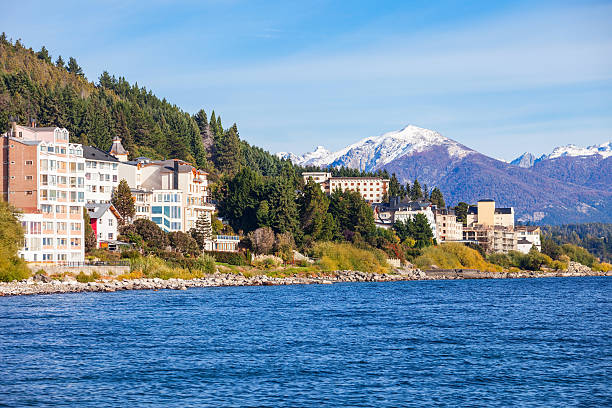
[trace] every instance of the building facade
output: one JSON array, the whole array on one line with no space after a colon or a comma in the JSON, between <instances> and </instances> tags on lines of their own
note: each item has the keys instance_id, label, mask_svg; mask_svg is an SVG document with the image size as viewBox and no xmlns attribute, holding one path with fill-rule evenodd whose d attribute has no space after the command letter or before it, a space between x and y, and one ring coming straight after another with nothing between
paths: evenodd
<instances>
[{"instance_id":1,"label":"building facade","mask_svg":"<svg viewBox=\"0 0 612 408\"><path fill-rule=\"evenodd\" d=\"M376 177L332 177L331 173L323 172L304 172L302 175L306 183L310 178L320 185L323 190L327 195L338 189L344 191L349 190L359 192L364 200L369 203L381 203L387 196L389 184L389 180Z\"/></svg>"},{"instance_id":2,"label":"building facade","mask_svg":"<svg viewBox=\"0 0 612 408\"><path fill-rule=\"evenodd\" d=\"M524 253L528 253L534 246L538 251L541 251L541 230L539 226L516 226L515 230L517 237L517 250Z\"/></svg>"},{"instance_id":3,"label":"building facade","mask_svg":"<svg viewBox=\"0 0 612 408\"><path fill-rule=\"evenodd\" d=\"M175 159L155 161L144 158L140 158L134 161L119 162L119 180L125 179L132 190L135 202L136 211L135 218L143 218L150 219L166 231L181 231L186 232L195 227L196 221L201 217L210 217L215 210L214 204L210 202L207 175L208 174L181 160Z\"/></svg>"},{"instance_id":4,"label":"building facade","mask_svg":"<svg viewBox=\"0 0 612 408\"><path fill-rule=\"evenodd\" d=\"M83 146L83 153L85 161L85 198L87 203L110 203L114 189L118 186L118 160L109 154L97 148L89 146Z\"/></svg>"},{"instance_id":5,"label":"building facade","mask_svg":"<svg viewBox=\"0 0 612 408\"><path fill-rule=\"evenodd\" d=\"M27 262L68 264L84 261L84 239L83 208L85 201L85 164L82 145L69 142L69 132L65 129L50 127L20 126L12 122L10 131L2 136L2 186L1 190L3 198L22 212L21 220L25 233L24 246L19 255Z\"/></svg>"},{"instance_id":6,"label":"building facade","mask_svg":"<svg viewBox=\"0 0 612 408\"><path fill-rule=\"evenodd\" d=\"M463 240L463 224L457 221L455 212L451 209L434 209L433 212L435 217L437 234L436 238L439 243L446 242L455 242Z\"/></svg>"},{"instance_id":7,"label":"building facade","mask_svg":"<svg viewBox=\"0 0 612 408\"><path fill-rule=\"evenodd\" d=\"M497 208L494 200L487 199L485 200L479 200L476 206L469 206L467 214L467 225L463 230L463 234L464 240L479 243L486 252L501 252L505 253L517 250L518 240L514 225L514 212L513 208Z\"/></svg>"}]
</instances>

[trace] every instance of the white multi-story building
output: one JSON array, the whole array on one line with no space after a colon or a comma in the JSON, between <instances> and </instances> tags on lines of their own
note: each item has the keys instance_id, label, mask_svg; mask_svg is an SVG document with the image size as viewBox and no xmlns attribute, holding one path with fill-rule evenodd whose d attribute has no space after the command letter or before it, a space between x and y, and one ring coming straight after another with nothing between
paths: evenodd
<instances>
[{"instance_id":1,"label":"white multi-story building","mask_svg":"<svg viewBox=\"0 0 612 408\"><path fill-rule=\"evenodd\" d=\"M117 158L97 148L90 146L83 146L83 153L85 160L85 195L87 203L110 203L113 190L118 186L118 168L119 162Z\"/></svg>"},{"instance_id":2,"label":"white multi-story building","mask_svg":"<svg viewBox=\"0 0 612 408\"><path fill-rule=\"evenodd\" d=\"M13 123L10 131L3 135L2 162L2 195L8 202L22 211L21 219L25 234L25 244L19 255L28 262L65 264L84 261L84 241L83 208L85 200L85 187L84 183L85 163L82 145L69 142L68 130L55 127L25 127Z\"/></svg>"},{"instance_id":3,"label":"white multi-story building","mask_svg":"<svg viewBox=\"0 0 612 408\"><path fill-rule=\"evenodd\" d=\"M369 203L381 203L388 193L389 180L376 177L332 177L331 173L325 172L304 172L302 175L306 183L310 178L322 187L323 191L329 194L338 189L342 191L349 190L359 192L364 200Z\"/></svg>"},{"instance_id":4,"label":"white multi-story building","mask_svg":"<svg viewBox=\"0 0 612 408\"><path fill-rule=\"evenodd\" d=\"M139 157L136 161L119 162L119 169L118 180L125 179L132 190L135 201L136 213L134 218L145 218L153 221L166 231L181 231L186 232L195 227L197 219L201 217L210 217L215 210L215 206L210 202L208 186L207 173L196 168L184 161L175 159L155 161ZM120 141L115 143L114 149L121 151Z\"/></svg>"},{"instance_id":5,"label":"white multi-story building","mask_svg":"<svg viewBox=\"0 0 612 408\"><path fill-rule=\"evenodd\" d=\"M432 204L428 202L415 201L404 204L400 204L395 211L393 221L394 223L401 222L405 222L409 219L413 218L418 214L422 214L425 216L432 231L434 239L438 236L437 232L435 216L434 216Z\"/></svg>"},{"instance_id":6,"label":"white multi-story building","mask_svg":"<svg viewBox=\"0 0 612 408\"><path fill-rule=\"evenodd\" d=\"M528 253L533 246L539 251L541 251L541 230L539 226L516 226L514 229L516 233L517 237L517 250L524 253Z\"/></svg>"}]
</instances>

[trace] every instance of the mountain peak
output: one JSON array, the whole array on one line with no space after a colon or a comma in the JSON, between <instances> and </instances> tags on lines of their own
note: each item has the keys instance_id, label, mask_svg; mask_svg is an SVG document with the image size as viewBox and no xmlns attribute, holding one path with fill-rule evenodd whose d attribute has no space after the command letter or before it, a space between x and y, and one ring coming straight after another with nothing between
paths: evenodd
<instances>
[{"instance_id":1,"label":"mountain peak","mask_svg":"<svg viewBox=\"0 0 612 408\"><path fill-rule=\"evenodd\" d=\"M293 155L289 157L287 153L277 153L279 157L289 158L294 164L305 165L313 165L323 167L331 166L336 167L344 166L369 171L375 170L400 157L426 151L439 146L445 149L450 157L457 158L462 158L474 151L434 131L409 124L399 130L388 132L378 136L367 137L336 152L330 152L320 145L313 151L300 156Z\"/></svg>"},{"instance_id":2,"label":"mountain peak","mask_svg":"<svg viewBox=\"0 0 612 408\"><path fill-rule=\"evenodd\" d=\"M523 168L527 168L532 167L535 161L535 156L528 152L526 152L521 155L515 159L510 162L510 164L518 166Z\"/></svg>"}]
</instances>

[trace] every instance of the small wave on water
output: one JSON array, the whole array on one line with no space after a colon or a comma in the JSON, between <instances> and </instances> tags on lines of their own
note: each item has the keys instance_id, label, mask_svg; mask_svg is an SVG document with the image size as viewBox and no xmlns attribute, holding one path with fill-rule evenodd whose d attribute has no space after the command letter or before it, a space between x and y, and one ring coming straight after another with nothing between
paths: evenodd
<instances>
[{"instance_id":1,"label":"small wave on water","mask_svg":"<svg viewBox=\"0 0 612 408\"><path fill-rule=\"evenodd\" d=\"M186 291L131 291L0 298L0 406L139 406L180 407L221 406L523 406L612 406L612 279L604 277L499 280L419 281L406 282L190 289Z\"/></svg>"}]
</instances>

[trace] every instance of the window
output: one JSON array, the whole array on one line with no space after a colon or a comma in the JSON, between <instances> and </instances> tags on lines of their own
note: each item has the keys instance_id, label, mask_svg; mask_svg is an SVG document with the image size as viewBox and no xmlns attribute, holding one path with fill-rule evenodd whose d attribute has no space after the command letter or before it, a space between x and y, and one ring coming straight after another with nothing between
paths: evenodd
<instances>
[{"instance_id":1,"label":"window","mask_svg":"<svg viewBox=\"0 0 612 408\"><path fill-rule=\"evenodd\" d=\"M160 206L152 206L151 210L152 212L152 214L162 214L162 207Z\"/></svg>"},{"instance_id":2,"label":"window","mask_svg":"<svg viewBox=\"0 0 612 408\"><path fill-rule=\"evenodd\" d=\"M67 244L67 239L65 238L58 238L58 246L66 246Z\"/></svg>"},{"instance_id":3,"label":"window","mask_svg":"<svg viewBox=\"0 0 612 408\"><path fill-rule=\"evenodd\" d=\"M79 223L71 223L71 231L81 231L81 224Z\"/></svg>"},{"instance_id":4,"label":"window","mask_svg":"<svg viewBox=\"0 0 612 408\"><path fill-rule=\"evenodd\" d=\"M45 253L41 256L43 256L43 261L53 261L53 254Z\"/></svg>"},{"instance_id":5,"label":"window","mask_svg":"<svg viewBox=\"0 0 612 408\"><path fill-rule=\"evenodd\" d=\"M65 214L66 212L66 206L62 205L57 205L56 208L56 213L61 214ZM64 229L65 231L65 226ZM58 224L59 226L59 223ZM59 231L59 228L58 229Z\"/></svg>"},{"instance_id":6,"label":"window","mask_svg":"<svg viewBox=\"0 0 612 408\"><path fill-rule=\"evenodd\" d=\"M108 220L108 224L109 226L113 226L114 222L113 224L113 220L112 218Z\"/></svg>"},{"instance_id":7,"label":"window","mask_svg":"<svg viewBox=\"0 0 612 408\"><path fill-rule=\"evenodd\" d=\"M51 205L46 204L42 204L41 206L41 210L44 214L45 213L49 214L53 212L53 206Z\"/></svg>"},{"instance_id":8,"label":"window","mask_svg":"<svg viewBox=\"0 0 612 408\"><path fill-rule=\"evenodd\" d=\"M26 195L30 196L33 195L33 191L29 190L25 192L25 196Z\"/></svg>"},{"instance_id":9,"label":"window","mask_svg":"<svg viewBox=\"0 0 612 408\"><path fill-rule=\"evenodd\" d=\"M84 170L84 163L77 163L77 171L79 172L83 172Z\"/></svg>"},{"instance_id":10,"label":"window","mask_svg":"<svg viewBox=\"0 0 612 408\"><path fill-rule=\"evenodd\" d=\"M111 240L113 239L113 233L108 233L108 239Z\"/></svg>"},{"instance_id":11,"label":"window","mask_svg":"<svg viewBox=\"0 0 612 408\"><path fill-rule=\"evenodd\" d=\"M60 232L66 231L66 223L64 222L58 222L57 225L57 231Z\"/></svg>"},{"instance_id":12,"label":"window","mask_svg":"<svg viewBox=\"0 0 612 408\"><path fill-rule=\"evenodd\" d=\"M162 217L152 217L152 221L159 225L163 224L162 223Z\"/></svg>"},{"instance_id":13,"label":"window","mask_svg":"<svg viewBox=\"0 0 612 408\"><path fill-rule=\"evenodd\" d=\"M41 171L47 171L48 169L48 160L46 159L41 159L40 162L40 167Z\"/></svg>"},{"instance_id":14,"label":"window","mask_svg":"<svg viewBox=\"0 0 612 408\"><path fill-rule=\"evenodd\" d=\"M41 175L41 185L46 186L48 185L48 176L46 175Z\"/></svg>"},{"instance_id":15,"label":"window","mask_svg":"<svg viewBox=\"0 0 612 408\"><path fill-rule=\"evenodd\" d=\"M33 165L33 160L26 160L25 163L25 165Z\"/></svg>"},{"instance_id":16,"label":"window","mask_svg":"<svg viewBox=\"0 0 612 408\"><path fill-rule=\"evenodd\" d=\"M53 230L53 222L43 222L43 229L46 230Z\"/></svg>"},{"instance_id":17,"label":"window","mask_svg":"<svg viewBox=\"0 0 612 408\"><path fill-rule=\"evenodd\" d=\"M53 238L45 237L43 237L43 245L46 246L52 246L53 244Z\"/></svg>"},{"instance_id":18,"label":"window","mask_svg":"<svg viewBox=\"0 0 612 408\"><path fill-rule=\"evenodd\" d=\"M79 208L78 206L70 206L70 214L78 214L80 213ZM74 192L71 192L71 196L72 194Z\"/></svg>"}]
</instances>

